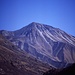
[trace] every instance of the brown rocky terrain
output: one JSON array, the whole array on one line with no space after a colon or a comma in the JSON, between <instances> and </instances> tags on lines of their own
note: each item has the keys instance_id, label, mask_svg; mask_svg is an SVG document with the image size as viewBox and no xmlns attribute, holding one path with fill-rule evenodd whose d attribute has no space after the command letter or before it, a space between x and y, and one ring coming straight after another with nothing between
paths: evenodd
<instances>
[{"instance_id":1,"label":"brown rocky terrain","mask_svg":"<svg viewBox=\"0 0 75 75\"><path fill-rule=\"evenodd\" d=\"M0 75L42 75L44 71L45 72L48 71L50 68L50 66L46 64L41 62L42 61L39 61L35 58L29 55L25 52L24 51L22 52L23 51L19 49L15 46L9 41L5 39L1 34L0 37Z\"/></svg>"}]
</instances>

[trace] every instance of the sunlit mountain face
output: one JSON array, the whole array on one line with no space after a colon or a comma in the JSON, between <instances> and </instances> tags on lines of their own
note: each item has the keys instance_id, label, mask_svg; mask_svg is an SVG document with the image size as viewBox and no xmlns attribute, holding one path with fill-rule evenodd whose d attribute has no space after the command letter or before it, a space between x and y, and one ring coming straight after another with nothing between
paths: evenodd
<instances>
[{"instance_id":1,"label":"sunlit mountain face","mask_svg":"<svg viewBox=\"0 0 75 75\"><path fill-rule=\"evenodd\" d=\"M24 51L28 52L26 53L37 59L41 61L42 62L46 63L55 68L61 68L66 67L71 64L74 63L75 63L75 37L71 35L70 35L63 31L57 28L55 28L49 25L42 24L34 22L31 23L27 26L24 27L20 29L15 31L11 31L1 30L0 33L1 34L8 40L16 46L21 50L24 52Z\"/></svg>"}]
</instances>

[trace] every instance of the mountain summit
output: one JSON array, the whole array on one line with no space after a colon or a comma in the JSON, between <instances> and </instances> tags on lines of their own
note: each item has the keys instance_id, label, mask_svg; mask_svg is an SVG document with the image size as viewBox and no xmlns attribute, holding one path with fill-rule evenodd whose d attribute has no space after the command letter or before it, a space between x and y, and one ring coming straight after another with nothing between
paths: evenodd
<instances>
[{"instance_id":1,"label":"mountain summit","mask_svg":"<svg viewBox=\"0 0 75 75\"><path fill-rule=\"evenodd\" d=\"M0 31L1 34L3 35L15 45L19 48L26 51L28 53L33 56L39 60L49 64L50 65L54 67L59 68L65 67L70 64L75 63L75 37L70 35L63 31L57 28L55 28L51 26L47 25L34 22L33 22L27 26L24 27L18 30L14 31Z\"/></svg>"}]
</instances>

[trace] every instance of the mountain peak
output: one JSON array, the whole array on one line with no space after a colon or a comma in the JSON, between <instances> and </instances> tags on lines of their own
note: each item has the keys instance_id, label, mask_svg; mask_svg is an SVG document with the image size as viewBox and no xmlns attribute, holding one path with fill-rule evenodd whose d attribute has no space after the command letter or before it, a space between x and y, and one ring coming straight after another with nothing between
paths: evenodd
<instances>
[{"instance_id":1,"label":"mountain peak","mask_svg":"<svg viewBox=\"0 0 75 75\"><path fill-rule=\"evenodd\" d=\"M41 23L33 22L30 24L39 24Z\"/></svg>"},{"instance_id":2,"label":"mountain peak","mask_svg":"<svg viewBox=\"0 0 75 75\"><path fill-rule=\"evenodd\" d=\"M36 24L38 22L33 22L30 24Z\"/></svg>"},{"instance_id":3,"label":"mountain peak","mask_svg":"<svg viewBox=\"0 0 75 75\"><path fill-rule=\"evenodd\" d=\"M43 24L35 22L33 22L28 25L37 26L42 26Z\"/></svg>"}]
</instances>

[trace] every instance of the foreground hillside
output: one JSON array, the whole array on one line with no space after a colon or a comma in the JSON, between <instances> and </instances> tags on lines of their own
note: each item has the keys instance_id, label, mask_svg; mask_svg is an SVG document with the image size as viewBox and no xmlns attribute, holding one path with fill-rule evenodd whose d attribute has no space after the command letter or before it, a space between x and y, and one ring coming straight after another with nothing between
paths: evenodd
<instances>
[{"instance_id":1,"label":"foreground hillside","mask_svg":"<svg viewBox=\"0 0 75 75\"><path fill-rule=\"evenodd\" d=\"M20 49L19 49L10 42L7 40L1 35L0 36L0 75L42 75L44 71L45 72L48 71L50 68L50 66L41 62L41 61L36 60L33 56L33 58L29 57L31 56L29 55L25 52L23 51L22 53L22 49L20 52Z\"/></svg>"},{"instance_id":2,"label":"foreground hillside","mask_svg":"<svg viewBox=\"0 0 75 75\"><path fill-rule=\"evenodd\" d=\"M75 63L71 65L66 68L60 69L56 69L50 70L44 73L43 75L75 75Z\"/></svg>"}]
</instances>

